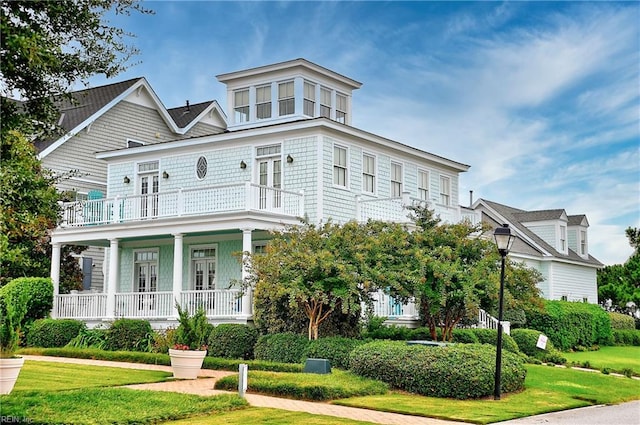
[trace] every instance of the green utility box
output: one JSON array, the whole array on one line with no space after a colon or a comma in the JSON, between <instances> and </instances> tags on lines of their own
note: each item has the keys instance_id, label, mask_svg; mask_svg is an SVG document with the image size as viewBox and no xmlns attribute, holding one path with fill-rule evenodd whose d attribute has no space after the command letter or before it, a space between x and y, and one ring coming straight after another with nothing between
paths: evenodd
<instances>
[{"instance_id":1,"label":"green utility box","mask_svg":"<svg viewBox=\"0 0 640 425\"><path fill-rule=\"evenodd\" d=\"M326 374L330 374L331 370L330 361L326 359L321 359L310 358L306 359L304 368L303 372L307 373Z\"/></svg>"}]
</instances>

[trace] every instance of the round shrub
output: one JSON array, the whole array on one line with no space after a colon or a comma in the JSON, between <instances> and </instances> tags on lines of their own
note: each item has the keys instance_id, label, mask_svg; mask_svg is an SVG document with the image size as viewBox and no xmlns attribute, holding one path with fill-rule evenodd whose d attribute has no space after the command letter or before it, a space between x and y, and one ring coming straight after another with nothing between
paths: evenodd
<instances>
[{"instance_id":1,"label":"round shrub","mask_svg":"<svg viewBox=\"0 0 640 425\"><path fill-rule=\"evenodd\" d=\"M280 333L276 334L264 335L259 337L254 349L255 359L286 363L298 363L302 361L309 341L306 336L292 333Z\"/></svg>"},{"instance_id":2,"label":"round shrub","mask_svg":"<svg viewBox=\"0 0 640 425\"><path fill-rule=\"evenodd\" d=\"M613 330L613 335L614 343L617 345L636 346L640 346L640 330L616 329L618 330Z\"/></svg>"},{"instance_id":3,"label":"round shrub","mask_svg":"<svg viewBox=\"0 0 640 425\"><path fill-rule=\"evenodd\" d=\"M524 329L513 329L511 332L511 336L517 344L521 352L532 358L545 362L560 364L566 363L566 358L562 357L561 353L557 350L555 348L551 340L547 340L546 348L544 350L537 347L537 341L542 332L534 330L522 328Z\"/></svg>"},{"instance_id":4,"label":"round shrub","mask_svg":"<svg viewBox=\"0 0 640 425\"><path fill-rule=\"evenodd\" d=\"M14 279L4 286L0 288L0 297L13 296L21 293L25 293L27 298L26 303L27 311L22 321L22 324L29 324L36 320L48 317L50 312L53 307L53 286L50 278L39 278L26 277Z\"/></svg>"},{"instance_id":5,"label":"round shrub","mask_svg":"<svg viewBox=\"0 0 640 425\"><path fill-rule=\"evenodd\" d=\"M495 348L487 345L475 344L464 344L441 347L428 347L392 341L375 341L356 347L350 354L350 370L359 375L383 381L398 389L428 396L463 399L484 397L493 394L495 370ZM504 393L521 390L524 386L526 371L523 361L518 355L505 351L502 358L501 388Z\"/></svg>"},{"instance_id":6,"label":"round shrub","mask_svg":"<svg viewBox=\"0 0 640 425\"><path fill-rule=\"evenodd\" d=\"M30 346L47 348L62 347L66 345L82 331L86 327L84 323L78 320L68 319L38 319L31 324L27 336L27 345Z\"/></svg>"},{"instance_id":7,"label":"round shrub","mask_svg":"<svg viewBox=\"0 0 640 425\"><path fill-rule=\"evenodd\" d=\"M251 360L254 356L254 347L258 338L258 332L254 327L243 324L220 324L213 329L210 334L208 340L208 355L216 357Z\"/></svg>"},{"instance_id":8,"label":"round shrub","mask_svg":"<svg viewBox=\"0 0 640 425\"><path fill-rule=\"evenodd\" d=\"M614 312L608 312L611 324L611 328L614 330L635 330L635 320L632 316L625 314Z\"/></svg>"},{"instance_id":9,"label":"round shrub","mask_svg":"<svg viewBox=\"0 0 640 425\"><path fill-rule=\"evenodd\" d=\"M106 349L116 351L122 350L129 351L149 351L153 343L152 329L148 320L132 319L126 319L122 318L113 322L106 333Z\"/></svg>"},{"instance_id":10,"label":"round shrub","mask_svg":"<svg viewBox=\"0 0 640 425\"><path fill-rule=\"evenodd\" d=\"M470 329L475 335L478 339L478 342L482 344L488 344L496 346L497 342L497 331L492 329L473 328L475 329ZM502 348L511 352L516 353L520 351L518 346L511 336L503 332L502 344Z\"/></svg>"},{"instance_id":11,"label":"round shrub","mask_svg":"<svg viewBox=\"0 0 640 425\"><path fill-rule=\"evenodd\" d=\"M452 334L453 342L458 343L464 343L471 344L476 343L476 344L480 342L478 338L472 329L454 329ZM503 345L504 347L504 342Z\"/></svg>"},{"instance_id":12,"label":"round shrub","mask_svg":"<svg viewBox=\"0 0 640 425\"><path fill-rule=\"evenodd\" d=\"M357 346L363 344L363 341L355 339L342 337L327 337L325 338L320 338L317 340L310 341L304 354L304 357L309 358L317 358L328 359L332 367L344 369L348 369L349 365L349 353Z\"/></svg>"}]
</instances>

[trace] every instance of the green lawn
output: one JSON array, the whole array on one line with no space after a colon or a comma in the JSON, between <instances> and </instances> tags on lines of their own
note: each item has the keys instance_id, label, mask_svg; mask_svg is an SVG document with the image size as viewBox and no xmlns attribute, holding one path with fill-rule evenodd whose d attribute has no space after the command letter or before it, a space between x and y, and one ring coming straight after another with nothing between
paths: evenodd
<instances>
[{"instance_id":1,"label":"green lawn","mask_svg":"<svg viewBox=\"0 0 640 425\"><path fill-rule=\"evenodd\" d=\"M446 419L483 424L596 404L615 404L640 398L640 380L624 378L601 374L547 366L527 365L528 371L524 391L513 394L504 394L499 402L492 399L470 400L457 400L425 397L412 394L394 393L389 395L360 397L334 401L336 404Z\"/></svg>"},{"instance_id":2,"label":"green lawn","mask_svg":"<svg viewBox=\"0 0 640 425\"><path fill-rule=\"evenodd\" d=\"M574 363L578 365L582 365L588 362L588 367L601 370L604 368L609 368L611 372L623 373L627 369L631 369L636 376L640 376L640 347L622 346L605 346L596 351L574 352L563 352L562 355L567 358L569 364Z\"/></svg>"}]
</instances>

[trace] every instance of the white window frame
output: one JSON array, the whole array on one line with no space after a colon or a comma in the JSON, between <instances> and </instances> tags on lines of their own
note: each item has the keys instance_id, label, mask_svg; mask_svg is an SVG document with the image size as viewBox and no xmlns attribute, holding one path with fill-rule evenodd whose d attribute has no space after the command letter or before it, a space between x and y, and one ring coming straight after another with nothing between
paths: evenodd
<instances>
[{"instance_id":1,"label":"white window frame","mask_svg":"<svg viewBox=\"0 0 640 425\"><path fill-rule=\"evenodd\" d=\"M303 114L311 117L315 117L316 93L316 84L305 80L303 85L304 89L303 102Z\"/></svg>"},{"instance_id":2,"label":"white window frame","mask_svg":"<svg viewBox=\"0 0 640 425\"><path fill-rule=\"evenodd\" d=\"M439 186L440 194L440 198L439 200L441 205L450 206L451 204L451 180L450 176L440 174L440 182Z\"/></svg>"},{"instance_id":3,"label":"white window frame","mask_svg":"<svg viewBox=\"0 0 640 425\"><path fill-rule=\"evenodd\" d=\"M375 195L377 191L377 157L374 155L363 151L362 160L362 192L371 195ZM367 170L371 172L368 172L365 169L365 164L367 163L365 159L367 157L373 159L373 170ZM371 190L367 190L366 183L368 177L372 178L372 185Z\"/></svg>"},{"instance_id":4,"label":"white window frame","mask_svg":"<svg viewBox=\"0 0 640 425\"><path fill-rule=\"evenodd\" d=\"M336 112L335 121L343 124L347 124L347 109L348 99L346 95L340 93L336 93Z\"/></svg>"},{"instance_id":5,"label":"white window frame","mask_svg":"<svg viewBox=\"0 0 640 425\"><path fill-rule=\"evenodd\" d=\"M160 282L159 249L158 247L152 247L150 248L142 248L133 250L133 256L132 261L133 265L132 282L132 293L153 293L158 292L159 282ZM155 262L156 270L156 274L155 291L151 291L139 292L139 286L137 280L137 269L136 265L139 263L150 263ZM143 261L136 261L137 254L143 252L150 253L154 253L156 256L155 260Z\"/></svg>"},{"instance_id":6,"label":"white window frame","mask_svg":"<svg viewBox=\"0 0 640 425\"><path fill-rule=\"evenodd\" d=\"M295 84L293 80L279 82L277 86L278 88L278 117L287 116L295 114ZM290 84L291 90L290 94L286 88L283 95L280 88L284 86L289 87ZM290 105L293 105L293 108L290 112L288 109ZM284 114L283 111L283 105L284 107Z\"/></svg>"},{"instance_id":7,"label":"white window frame","mask_svg":"<svg viewBox=\"0 0 640 425\"><path fill-rule=\"evenodd\" d=\"M417 169L417 198L424 201L430 201L430 171L425 169ZM426 187L421 186L422 183L421 178L421 174L426 174ZM423 192L426 192L426 196L424 198L422 195Z\"/></svg>"},{"instance_id":8,"label":"white window frame","mask_svg":"<svg viewBox=\"0 0 640 425\"><path fill-rule=\"evenodd\" d=\"M332 162L333 165L332 170L332 176L333 186L336 187L346 189L349 187L349 151L348 147L336 144L333 145ZM344 150L345 154L345 164L340 164L336 162L336 149ZM338 176L335 172L339 170L344 170L344 185L339 184L339 177L336 183L336 177Z\"/></svg>"},{"instance_id":9,"label":"white window frame","mask_svg":"<svg viewBox=\"0 0 640 425\"><path fill-rule=\"evenodd\" d=\"M209 162L206 156L207 155L199 155L197 159L196 158L195 171L195 175L197 180L201 181L205 179L208 173L209 164L207 163ZM203 157L206 165L206 167L204 171L204 174L201 178L199 175L199 165L201 157L202 159Z\"/></svg>"},{"instance_id":10,"label":"white window frame","mask_svg":"<svg viewBox=\"0 0 640 425\"><path fill-rule=\"evenodd\" d=\"M267 245L269 241L267 240L259 240L261 241L256 241L252 242L252 254L255 255L259 255L263 253L257 253L257 252L256 248L260 247L260 249L264 249Z\"/></svg>"},{"instance_id":11,"label":"white window frame","mask_svg":"<svg viewBox=\"0 0 640 425\"><path fill-rule=\"evenodd\" d=\"M560 250L563 254L567 252L567 227L563 225L559 225L559 242Z\"/></svg>"},{"instance_id":12,"label":"white window frame","mask_svg":"<svg viewBox=\"0 0 640 425\"><path fill-rule=\"evenodd\" d=\"M320 117L325 117L331 119L331 114L332 104L331 100L332 94L332 90L326 87L321 86L320 91ZM327 93L328 95L328 99L324 98ZM327 108L329 112L325 114Z\"/></svg>"},{"instance_id":13,"label":"white window frame","mask_svg":"<svg viewBox=\"0 0 640 425\"><path fill-rule=\"evenodd\" d=\"M215 258L214 267L216 275L214 279L214 290L218 282L219 262L219 248L217 243L212 244L208 244L194 245L189 246L189 254L188 259L189 265L188 286L189 290L196 291L195 284L195 276L194 261L196 260L193 256L194 251L204 249L215 249ZM210 290L208 289L201 289L204 290ZM206 258L211 258L209 257L203 257Z\"/></svg>"},{"instance_id":14,"label":"white window frame","mask_svg":"<svg viewBox=\"0 0 640 425\"><path fill-rule=\"evenodd\" d=\"M390 166L390 198L396 198L401 197L404 190L404 167L402 162L396 161L391 161ZM395 174L394 167L399 167L400 173L399 179ZM400 193L396 194L396 187L399 187L399 192Z\"/></svg>"},{"instance_id":15,"label":"white window frame","mask_svg":"<svg viewBox=\"0 0 640 425\"><path fill-rule=\"evenodd\" d=\"M272 108L272 87L270 83L265 85L257 86L256 89L256 119L267 119L271 118L273 113ZM261 99L261 97L259 94L265 89L268 93L268 98ZM261 112L268 112L268 114L261 116Z\"/></svg>"},{"instance_id":16,"label":"white window frame","mask_svg":"<svg viewBox=\"0 0 640 425\"><path fill-rule=\"evenodd\" d=\"M583 230L579 230L580 240L580 251L581 255L586 256L588 252L587 241L587 232Z\"/></svg>"},{"instance_id":17,"label":"white window frame","mask_svg":"<svg viewBox=\"0 0 640 425\"><path fill-rule=\"evenodd\" d=\"M249 88L245 88L239 89L233 91L233 103L234 123L244 123L250 121L250 95ZM240 99L243 103L238 104L238 95L242 94L243 99ZM244 103L244 97L244 93L246 93L246 103Z\"/></svg>"}]
</instances>

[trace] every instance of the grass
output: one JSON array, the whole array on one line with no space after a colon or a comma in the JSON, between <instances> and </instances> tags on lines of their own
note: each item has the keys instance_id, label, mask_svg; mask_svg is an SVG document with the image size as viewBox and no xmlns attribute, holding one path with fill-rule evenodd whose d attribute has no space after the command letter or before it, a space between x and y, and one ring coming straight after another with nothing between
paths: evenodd
<instances>
[{"instance_id":1,"label":"grass","mask_svg":"<svg viewBox=\"0 0 640 425\"><path fill-rule=\"evenodd\" d=\"M640 381L631 379L547 366L527 365L528 372L524 391L513 394L504 394L499 402L492 399L468 400L456 400L418 396L413 394L396 393L380 396L370 396L333 401L337 404L386 411L483 424L597 404L615 404L640 398Z\"/></svg>"},{"instance_id":2,"label":"grass","mask_svg":"<svg viewBox=\"0 0 640 425\"><path fill-rule=\"evenodd\" d=\"M585 365L588 361L588 367L601 370L607 368L613 372L624 373L625 369L630 369L635 376L640 376L640 347L628 346L605 346L596 351L572 352L563 352L562 355L567 358L569 364L574 364L578 366Z\"/></svg>"},{"instance_id":3,"label":"grass","mask_svg":"<svg viewBox=\"0 0 640 425\"><path fill-rule=\"evenodd\" d=\"M331 374L289 373L284 373L257 371L250 371L248 375L248 391L288 398L321 401L358 396L387 393L388 385L382 382L358 376L350 372L334 369ZM216 381L215 389L232 390L238 389L238 375L231 375Z\"/></svg>"}]
</instances>

